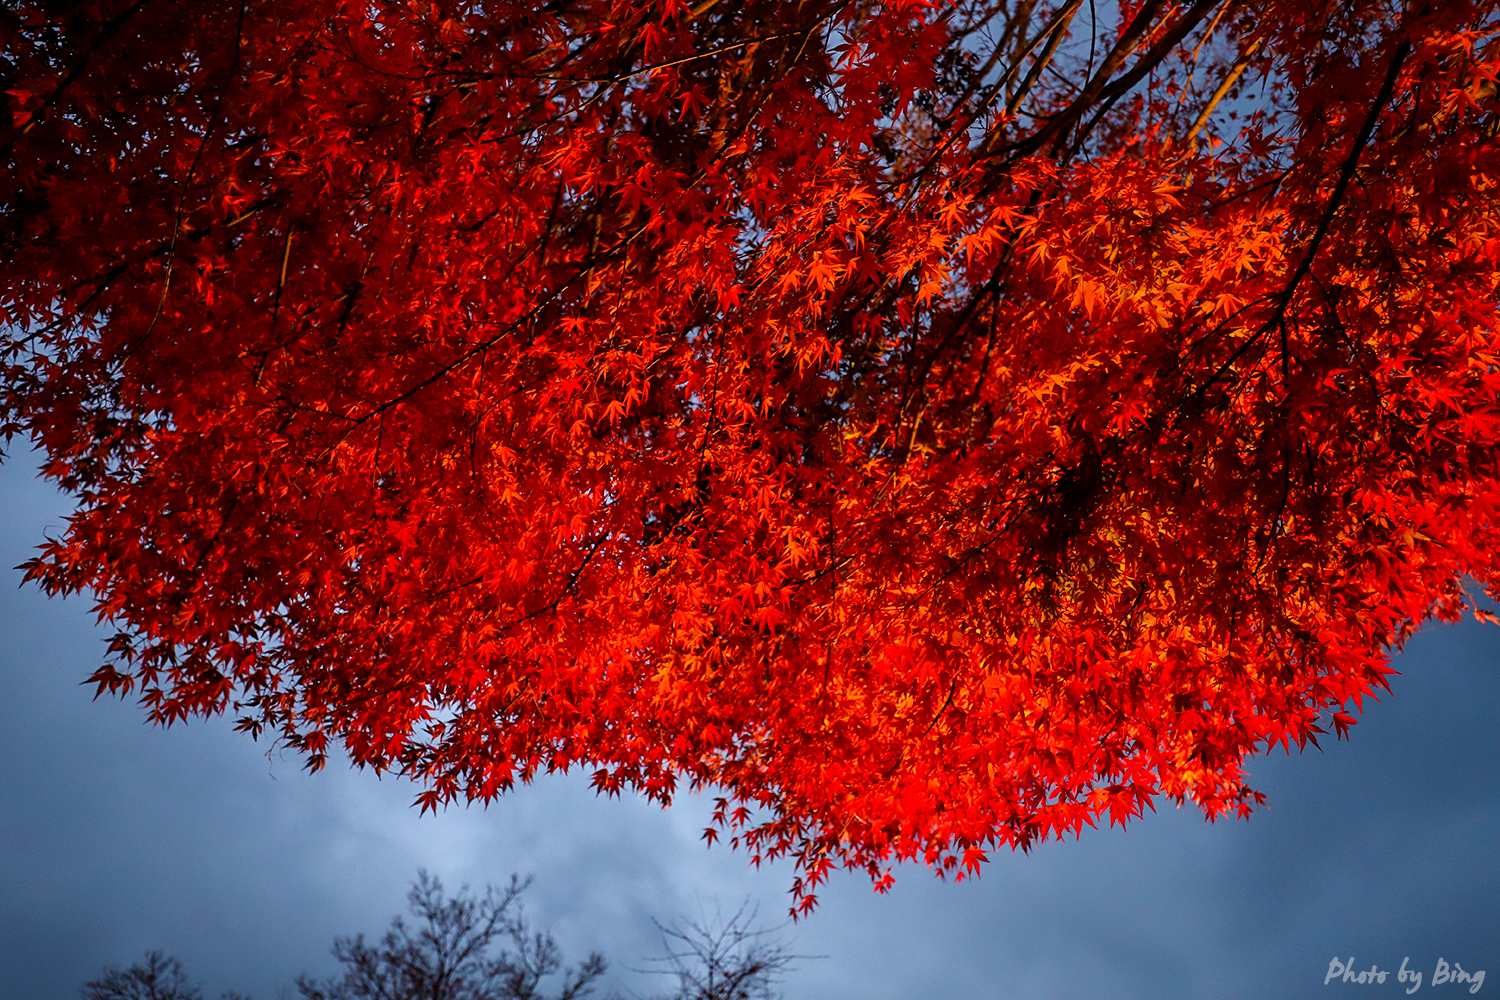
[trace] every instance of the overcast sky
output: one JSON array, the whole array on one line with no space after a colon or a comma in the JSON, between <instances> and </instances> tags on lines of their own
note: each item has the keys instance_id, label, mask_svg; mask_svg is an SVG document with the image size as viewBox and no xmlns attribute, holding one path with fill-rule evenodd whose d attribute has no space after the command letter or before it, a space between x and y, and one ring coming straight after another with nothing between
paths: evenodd
<instances>
[{"instance_id":1,"label":"overcast sky","mask_svg":"<svg viewBox=\"0 0 1500 1000\"><path fill-rule=\"evenodd\" d=\"M527 909L574 957L599 948L613 963L610 987L644 994L666 985L636 972L660 945L651 922L756 900L769 924L787 911L790 867L751 868L743 855L700 841L708 808L688 799L665 811L635 799L596 799L581 775L543 780L490 806L418 817L411 785L334 765L314 777L218 720L152 730L135 704L91 699L80 683L103 659L103 636L83 599L49 602L11 570L0 596L0 1000L69 1000L106 964L130 964L152 947L180 957L211 999L227 988L268 1000L299 973L332 975L334 936L379 932L403 906L406 885L423 866L450 884L505 882L512 871L536 876ZM806 958L784 983L787 1000L925 1000L1009 998L1358 998L1405 996L1394 974L1404 960L1424 974L1419 996L1458 997L1469 986L1431 985L1437 960L1495 972L1479 993L1500 992L1500 629L1471 623L1431 628L1396 659L1395 697L1368 707L1349 741L1253 762L1252 781L1271 801L1253 820L1207 825L1196 812L1167 804L1126 831L1088 831L1083 838L992 860L978 883L945 884L920 867L902 867L894 891L878 897L860 875L836 877L812 917L786 930L785 940ZM62 523L67 501L34 477L34 462L22 452L0 467L0 558L8 571ZM1323 984L1333 957L1393 971L1383 985Z\"/></svg>"}]
</instances>

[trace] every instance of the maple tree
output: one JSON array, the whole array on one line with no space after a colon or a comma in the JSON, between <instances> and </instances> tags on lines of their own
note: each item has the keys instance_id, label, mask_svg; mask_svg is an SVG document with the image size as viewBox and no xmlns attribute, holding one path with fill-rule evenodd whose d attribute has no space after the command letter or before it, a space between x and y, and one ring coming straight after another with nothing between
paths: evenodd
<instances>
[{"instance_id":1,"label":"maple tree","mask_svg":"<svg viewBox=\"0 0 1500 1000\"><path fill-rule=\"evenodd\" d=\"M321 764L337 742L356 763L422 781L421 805L490 797L544 770L587 766L602 792L719 789L716 826L756 859L792 855L801 909L835 865L864 869L884 888L894 860L917 858L962 877L993 850L1132 818L1162 795L1218 815L1252 809L1246 755L1346 729L1415 627L1463 612L1468 579L1500 594L1497 143L1500 4L1485 2L1160 2L848 0L551 0L30 0L1 11L0 231L5 433L29 435L79 508L27 570L50 593L90 590L118 632L97 689L140 695L158 722L229 711Z\"/></svg>"}]
</instances>

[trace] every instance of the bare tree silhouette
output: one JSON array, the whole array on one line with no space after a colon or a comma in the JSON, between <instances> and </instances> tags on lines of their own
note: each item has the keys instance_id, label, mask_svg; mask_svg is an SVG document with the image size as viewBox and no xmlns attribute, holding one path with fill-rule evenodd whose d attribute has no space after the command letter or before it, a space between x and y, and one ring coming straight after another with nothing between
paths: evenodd
<instances>
[{"instance_id":1,"label":"bare tree silhouette","mask_svg":"<svg viewBox=\"0 0 1500 1000\"><path fill-rule=\"evenodd\" d=\"M531 881L514 877L503 891L489 886L481 897L464 886L449 899L439 878L422 871L407 894L412 924L398 915L377 945L367 944L363 936L336 939L332 952L345 967L343 977L320 982L301 976L296 985L303 1000L577 1000L589 994L607 965L597 952L576 967L565 968L553 936L530 930L518 900ZM555 994L545 991L543 982L558 977Z\"/></svg>"},{"instance_id":2,"label":"bare tree silhouette","mask_svg":"<svg viewBox=\"0 0 1500 1000\"><path fill-rule=\"evenodd\" d=\"M776 929L757 926L757 909L746 901L728 919L703 917L697 920L682 919L667 925L656 924L662 935L665 954L651 960L667 968L651 970L676 977L677 989L668 1000L776 1000L780 995L776 985L797 957L775 938Z\"/></svg>"}]
</instances>

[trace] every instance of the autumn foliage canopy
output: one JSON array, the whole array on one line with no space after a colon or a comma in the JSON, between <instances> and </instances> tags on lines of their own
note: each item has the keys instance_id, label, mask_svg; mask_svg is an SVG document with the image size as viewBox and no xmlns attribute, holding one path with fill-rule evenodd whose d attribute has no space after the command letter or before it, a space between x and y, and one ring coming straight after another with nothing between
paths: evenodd
<instances>
[{"instance_id":1,"label":"autumn foliage canopy","mask_svg":"<svg viewBox=\"0 0 1500 1000\"><path fill-rule=\"evenodd\" d=\"M0 11L0 430L30 439L79 508L27 569L50 592L90 591L118 632L98 689L140 695L158 722L228 711L320 763L337 744L357 763L417 779L423 806L493 796L539 772L584 766L603 792L716 789L719 830L759 859L792 855L801 907L834 866L866 869L882 888L900 858L965 873L995 849L1136 817L1159 796L1196 802L1211 817L1252 808L1245 756L1343 729L1388 673L1387 654L1425 620L1459 616L1472 581L1500 594L1500 100L1500 2L1305 0L1083 3L1079 0L23 0Z\"/></svg>"}]
</instances>

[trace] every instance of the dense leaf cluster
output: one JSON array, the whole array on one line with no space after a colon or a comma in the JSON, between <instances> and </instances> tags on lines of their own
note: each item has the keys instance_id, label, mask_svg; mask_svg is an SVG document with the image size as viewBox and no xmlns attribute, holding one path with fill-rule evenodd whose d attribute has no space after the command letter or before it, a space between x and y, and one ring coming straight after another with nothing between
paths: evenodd
<instances>
[{"instance_id":1,"label":"dense leaf cluster","mask_svg":"<svg viewBox=\"0 0 1500 1000\"><path fill-rule=\"evenodd\" d=\"M1466 578L1500 588L1500 356L1497 352L1497 3L1376 0L1082 4L1081 0L699 0L30 0L0 11L0 238L4 429L31 436L81 507L29 569L50 592L90 590L120 632L98 688L140 693L158 721L231 710L322 764L331 748L423 782L422 805L491 797L543 770L587 766L603 792L719 788L719 826L757 859L792 854L803 905L833 865L863 868L884 887L894 858L972 871L988 851L1134 817L1160 796L1197 801L1210 817L1251 808L1244 757L1348 727L1362 698L1384 685L1388 652L1424 621L1461 613Z\"/></svg>"}]
</instances>

